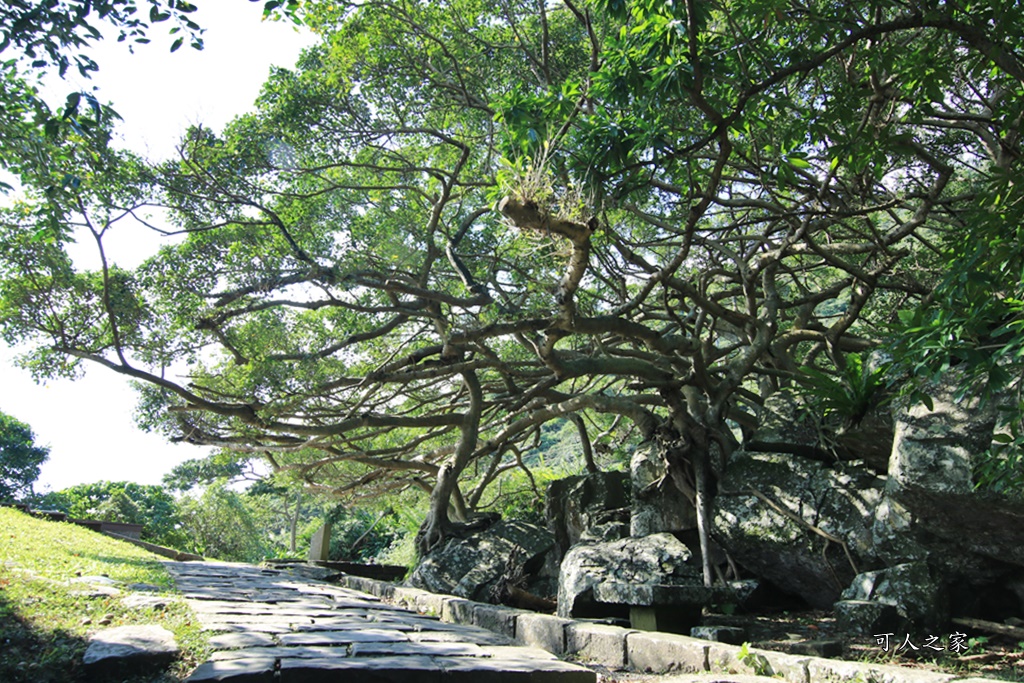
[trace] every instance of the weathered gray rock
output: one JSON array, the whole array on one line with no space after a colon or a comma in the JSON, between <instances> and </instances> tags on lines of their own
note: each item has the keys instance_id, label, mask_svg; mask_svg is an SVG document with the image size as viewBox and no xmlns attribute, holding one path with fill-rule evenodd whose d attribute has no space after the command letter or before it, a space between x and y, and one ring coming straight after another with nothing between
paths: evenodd
<instances>
[{"instance_id":1,"label":"weathered gray rock","mask_svg":"<svg viewBox=\"0 0 1024 683\"><path fill-rule=\"evenodd\" d=\"M565 627L566 653L583 662L591 662L606 666L612 669L623 669L627 666L626 651L626 637L635 631L614 626L577 621L572 621Z\"/></svg>"},{"instance_id":2,"label":"weathered gray rock","mask_svg":"<svg viewBox=\"0 0 1024 683\"><path fill-rule=\"evenodd\" d=\"M546 491L546 515L548 528L555 536L559 559L573 545L579 542L584 533L596 527L623 521L614 519L615 516L628 516L629 492L628 475L623 472L601 472L592 474L571 477L551 482Z\"/></svg>"},{"instance_id":3,"label":"weathered gray rock","mask_svg":"<svg viewBox=\"0 0 1024 683\"><path fill-rule=\"evenodd\" d=\"M519 615L516 622L515 633L515 642L525 646L539 648L556 655L562 655L566 650L566 642L565 629L573 621L545 614L528 614Z\"/></svg>"},{"instance_id":4,"label":"weathered gray rock","mask_svg":"<svg viewBox=\"0 0 1024 683\"><path fill-rule=\"evenodd\" d=\"M841 460L850 461L861 461L876 473L883 474L887 472L891 453L894 434L894 420L890 406L872 408L860 421L853 425L844 425L827 437L833 445L832 453Z\"/></svg>"},{"instance_id":5,"label":"weathered gray rock","mask_svg":"<svg viewBox=\"0 0 1024 683\"><path fill-rule=\"evenodd\" d=\"M121 583L104 575L88 575L86 576L77 577L70 580L73 583L83 583L98 586L108 586L112 587L117 586Z\"/></svg>"},{"instance_id":6,"label":"weathered gray rock","mask_svg":"<svg viewBox=\"0 0 1024 683\"><path fill-rule=\"evenodd\" d=\"M627 538L630 534L629 526L625 523L621 522L611 522L591 527L586 530L580 535L579 542L584 543L591 543L608 542Z\"/></svg>"},{"instance_id":7,"label":"weathered gray rock","mask_svg":"<svg viewBox=\"0 0 1024 683\"><path fill-rule=\"evenodd\" d=\"M558 616L566 618L585 616L616 616L608 611L611 604L626 605L640 605L651 604L653 586L691 586L703 588L700 567L695 565L694 557L689 548L669 533L659 533L640 538L629 538L606 543L575 545L563 559L559 583L558 600ZM595 596L595 590L603 592L605 600Z\"/></svg>"},{"instance_id":8,"label":"weathered gray rock","mask_svg":"<svg viewBox=\"0 0 1024 683\"><path fill-rule=\"evenodd\" d=\"M918 628L936 629L944 625L948 618L948 604L944 587L936 579L927 564L922 561L859 574L842 594L843 600L873 601L895 607L901 618Z\"/></svg>"},{"instance_id":9,"label":"weathered gray rock","mask_svg":"<svg viewBox=\"0 0 1024 683\"><path fill-rule=\"evenodd\" d=\"M872 535L873 513L882 496L884 479L861 469L835 470L823 463L788 454L747 453L741 451L734 455L720 483L720 492L713 504L713 526L716 540L735 561L786 591L800 596L816 607L829 609L856 574L850 557L859 569L876 563ZM819 534L815 529L841 541L846 547Z\"/></svg>"},{"instance_id":10,"label":"weathered gray rock","mask_svg":"<svg viewBox=\"0 0 1024 683\"><path fill-rule=\"evenodd\" d=\"M176 597L171 596L144 594L137 594L133 593L125 596L121 599L121 603L126 607L132 609L148 609L163 610L170 604L178 601Z\"/></svg>"},{"instance_id":11,"label":"weathered gray rock","mask_svg":"<svg viewBox=\"0 0 1024 683\"><path fill-rule=\"evenodd\" d=\"M126 586L126 589L137 592L147 592L154 593L164 591L163 587L157 585L146 583L131 583Z\"/></svg>"},{"instance_id":12,"label":"weathered gray rock","mask_svg":"<svg viewBox=\"0 0 1024 683\"><path fill-rule=\"evenodd\" d=\"M895 632L900 626L900 618L895 606L871 600L848 599L839 601L834 605L834 612L838 629L843 633L866 636L886 632Z\"/></svg>"},{"instance_id":13,"label":"weathered gray rock","mask_svg":"<svg viewBox=\"0 0 1024 683\"><path fill-rule=\"evenodd\" d=\"M630 668L636 671L659 674L674 672L696 673L708 670L709 642L685 636L660 633L632 632L627 635L627 661Z\"/></svg>"},{"instance_id":14,"label":"weathered gray rock","mask_svg":"<svg viewBox=\"0 0 1024 683\"><path fill-rule=\"evenodd\" d=\"M932 401L932 409L922 403L901 406L898 410L891 458L889 466L890 486L902 489L923 489L928 491L961 494L972 492L972 454L986 451L991 444L996 422L996 412L991 406L983 410L977 396L968 396L958 402L955 395L962 387L957 373L951 373L942 383L932 385L927 389Z\"/></svg>"},{"instance_id":15,"label":"weathered gray rock","mask_svg":"<svg viewBox=\"0 0 1024 683\"><path fill-rule=\"evenodd\" d=\"M630 464L630 478L632 490L632 509L630 519L630 536L641 537L662 532L696 528L696 513L694 508L666 474L666 465L658 450L657 443L645 442L634 451Z\"/></svg>"},{"instance_id":16,"label":"weathered gray rock","mask_svg":"<svg viewBox=\"0 0 1024 683\"><path fill-rule=\"evenodd\" d=\"M502 521L465 539L453 538L424 557L408 579L411 585L434 592L452 594L472 600L488 601L490 589L506 570L514 554L518 563L543 565L543 557L554 545L554 537L549 531L539 526L517 521Z\"/></svg>"},{"instance_id":17,"label":"weathered gray rock","mask_svg":"<svg viewBox=\"0 0 1024 683\"><path fill-rule=\"evenodd\" d=\"M843 641L834 639L820 639L792 643L787 649L790 654L797 655L806 655L823 658L831 658L840 657L843 652Z\"/></svg>"},{"instance_id":18,"label":"weathered gray rock","mask_svg":"<svg viewBox=\"0 0 1024 683\"><path fill-rule=\"evenodd\" d=\"M974 581L997 581L1008 565L1024 566L1024 505L1018 500L975 491L973 479L974 455L990 448L998 412L993 406L983 408L975 396L969 393L962 401L955 400L962 383L959 373L951 372L943 381L928 388L934 410L921 403L897 406L896 427L885 500L876 510L873 533L878 555L890 565L927 559L955 582L968 578Z\"/></svg>"},{"instance_id":19,"label":"weathered gray rock","mask_svg":"<svg viewBox=\"0 0 1024 683\"><path fill-rule=\"evenodd\" d=\"M793 454L829 462L834 460L862 462L877 473L885 473L892 445L894 426L891 412L886 408L873 408L855 424L841 424L836 420L827 419L794 390L784 389L771 394L765 401L760 413L758 427L745 446L748 451Z\"/></svg>"},{"instance_id":20,"label":"weathered gray rock","mask_svg":"<svg viewBox=\"0 0 1024 683\"><path fill-rule=\"evenodd\" d=\"M713 625L700 625L692 628L690 633L691 637L710 641L727 643L739 645L748 640L746 629L735 626Z\"/></svg>"},{"instance_id":21,"label":"weathered gray rock","mask_svg":"<svg viewBox=\"0 0 1024 683\"><path fill-rule=\"evenodd\" d=\"M163 627L151 625L117 627L101 630L91 636L83 660L85 667L94 677L108 673L156 669L167 666L177 655L180 651L172 633Z\"/></svg>"},{"instance_id":22,"label":"weathered gray rock","mask_svg":"<svg viewBox=\"0 0 1024 683\"><path fill-rule=\"evenodd\" d=\"M805 455L817 454L821 434L819 424L820 418L794 390L782 389L772 394L765 400L760 413L758 427L746 446L748 450L757 451L795 453Z\"/></svg>"}]
</instances>

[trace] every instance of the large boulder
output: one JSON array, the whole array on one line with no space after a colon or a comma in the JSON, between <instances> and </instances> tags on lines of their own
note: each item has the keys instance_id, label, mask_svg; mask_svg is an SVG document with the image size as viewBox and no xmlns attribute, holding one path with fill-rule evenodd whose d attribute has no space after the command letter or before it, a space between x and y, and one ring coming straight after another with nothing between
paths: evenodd
<instances>
[{"instance_id":1,"label":"large boulder","mask_svg":"<svg viewBox=\"0 0 1024 683\"><path fill-rule=\"evenodd\" d=\"M425 556L417 566L408 580L411 585L438 593L452 594L472 600L490 602L491 589L503 575L512 571L528 574L543 569L547 553L554 547L554 537L547 529L533 524L513 520L499 522L466 538L451 538Z\"/></svg>"},{"instance_id":2,"label":"large boulder","mask_svg":"<svg viewBox=\"0 0 1024 683\"><path fill-rule=\"evenodd\" d=\"M794 390L782 389L772 394L765 400L760 412L757 429L745 446L750 451L782 452L799 454L809 457L815 456L818 452L821 433L820 426L820 418Z\"/></svg>"},{"instance_id":3,"label":"large boulder","mask_svg":"<svg viewBox=\"0 0 1024 683\"><path fill-rule=\"evenodd\" d=\"M998 414L993 405L983 406L973 391L957 401L963 381L958 372L952 372L942 380L927 388L933 405L905 404L897 407L895 434L884 501L876 510L873 533L878 555L889 565L928 559L954 582L969 578L980 581L993 580L1005 573L1009 566L1024 567L1024 505L1020 500L974 490L973 476L976 454L986 451L991 445Z\"/></svg>"},{"instance_id":4,"label":"large boulder","mask_svg":"<svg viewBox=\"0 0 1024 683\"><path fill-rule=\"evenodd\" d=\"M630 464L630 477L632 489L632 509L630 519L630 536L641 537L661 532L691 529L697 527L695 508L678 489L666 472L666 463L659 453L657 445L653 441L642 444L634 451Z\"/></svg>"},{"instance_id":5,"label":"large boulder","mask_svg":"<svg viewBox=\"0 0 1024 683\"><path fill-rule=\"evenodd\" d=\"M891 410L887 406L873 408L856 424L844 426L828 438L834 444L832 452L838 459L848 461L862 461L867 467L880 474L887 474L894 433L894 422Z\"/></svg>"},{"instance_id":6,"label":"large boulder","mask_svg":"<svg viewBox=\"0 0 1024 683\"><path fill-rule=\"evenodd\" d=\"M695 556L686 545L669 533L659 533L640 538L628 538L605 543L581 544L573 547L562 560L558 593L558 615L565 618L618 616L615 612L617 607L648 604L652 601L652 593L656 593L663 586L692 586L702 588L701 568Z\"/></svg>"},{"instance_id":7,"label":"large boulder","mask_svg":"<svg viewBox=\"0 0 1024 683\"><path fill-rule=\"evenodd\" d=\"M741 452L734 455L722 478L712 510L714 537L736 562L785 591L801 597L815 607L830 608L858 572L878 566L873 547L872 528L874 511L882 497L884 479L865 470L846 465L834 467L790 454Z\"/></svg>"},{"instance_id":8,"label":"large boulder","mask_svg":"<svg viewBox=\"0 0 1024 683\"><path fill-rule=\"evenodd\" d=\"M830 463L836 461L860 461L876 472L886 473L893 439L894 426L891 412L886 408L874 407L855 424L840 424L835 420L825 419L819 410L808 403L806 399L794 390L782 389L769 396L760 410L758 427L745 445L746 450L773 453L789 453Z\"/></svg>"},{"instance_id":9,"label":"large boulder","mask_svg":"<svg viewBox=\"0 0 1024 683\"><path fill-rule=\"evenodd\" d=\"M949 616L949 607L945 588L925 562L913 562L857 575L842 595L843 601L869 601L894 607L902 622L901 628L905 629L909 627L920 629L937 630L946 624Z\"/></svg>"},{"instance_id":10,"label":"large boulder","mask_svg":"<svg viewBox=\"0 0 1024 683\"><path fill-rule=\"evenodd\" d=\"M991 406L983 409L977 396L970 395L958 401L955 396L961 387L955 372L944 381L930 386L928 390L931 400L931 406L920 403L898 406L895 433L889 466L890 489L921 490L937 493L963 494L972 492L973 454L984 452L991 446L997 415Z\"/></svg>"},{"instance_id":11,"label":"large boulder","mask_svg":"<svg viewBox=\"0 0 1024 683\"><path fill-rule=\"evenodd\" d=\"M600 472L592 474L570 477L551 482L546 493L546 515L548 528L555 536L559 559L589 531L596 537L604 538L619 533L618 529L629 517L629 499L628 476L625 472Z\"/></svg>"}]
</instances>

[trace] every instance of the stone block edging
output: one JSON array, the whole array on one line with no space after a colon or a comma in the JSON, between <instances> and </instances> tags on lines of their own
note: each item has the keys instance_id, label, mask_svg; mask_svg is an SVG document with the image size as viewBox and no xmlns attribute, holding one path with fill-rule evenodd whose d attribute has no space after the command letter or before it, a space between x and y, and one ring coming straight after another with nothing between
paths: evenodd
<instances>
[{"instance_id":1,"label":"stone block edging","mask_svg":"<svg viewBox=\"0 0 1024 683\"><path fill-rule=\"evenodd\" d=\"M150 543L139 539L108 531L103 531L104 535L135 545L155 554L177 561L204 561L203 557L199 555L184 552Z\"/></svg>"},{"instance_id":2,"label":"stone block edging","mask_svg":"<svg viewBox=\"0 0 1024 683\"><path fill-rule=\"evenodd\" d=\"M791 683L975 683L985 683L993 680L895 666L803 656L747 647L741 658L742 647L680 635L645 631L569 619L433 593L376 580L346 575L339 580L347 587L369 593L388 601L437 617L448 623L481 626L510 637L518 644L541 648L555 655L619 670L629 669L640 673L725 674L774 676Z\"/></svg>"}]
</instances>

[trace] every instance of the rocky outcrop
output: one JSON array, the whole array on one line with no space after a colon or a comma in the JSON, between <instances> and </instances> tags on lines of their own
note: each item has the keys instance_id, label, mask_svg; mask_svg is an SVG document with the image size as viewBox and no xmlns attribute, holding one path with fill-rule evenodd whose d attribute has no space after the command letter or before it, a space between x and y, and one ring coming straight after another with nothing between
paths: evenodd
<instances>
[{"instance_id":1,"label":"rocky outcrop","mask_svg":"<svg viewBox=\"0 0 1024 683\"><path fill-rule=\"evenodd\" d=\"M560 558L589 531L591 539L610 540L623 537L622 530L629 517L629 485L627 472L601 472L592 474L570 477L552 482L546 491L546 515L548 528L554 535Z\"/></svg>"},{"instance_id":2,"label":"rocky outcrop","mask_svg":"<svg viewBox=\"0 0 1024 683\"><path fill-rule=\"evenodd\" d=\"M666 473L666 463L658 452L656 443L647 442L637 447L630 461L630 478L632 489L632 509L630 519L630 536L641 537L661 532L691 529L696 527L696 513L693 505L678 489Z\"/></svg>"},{"instance_id":3,"label":"rocky outcrop","mask_svg":"<svg viewBox=\"0 0 1024 683\"><path fill-rule=\"evenodd\" d=\"M502 521L467 538L451 538L425 556L416 567L408 581L412 585L433 592L451 594L473 600L490 602L490 588L513 567L529 572L532 567L543 568L546 554L554 547L554 537L549 531L539 526L517 521Z\"/></svg>"},{"instance_id":4,"label":"rocky outcrop","mask_svg":"<svg viewBox=\"0 0 1024 683\"><path fill-rule=\"evenodd\" d=\"M736 562L785 591L799 596L815 607L830 608L858 572L877 566L872 537L873 513L882 496L884 479L862 469L831 467L823 463L788 454L738 452L730 463L721 482L712 513L715 539Z\"/></svg>"},{"instance_id":5,"label":"rocky outcrop","mask_svg":"<svg viewBox=\"0 0 1024 683\"><path fill-rule=\"evenodd\" d=\"M662 586L691 586L702 589L701 569L690 549L671 534L659 533L640 538L628 538L606 543L582 544L574 546L562 561L558 594L558 615L565 618L593 616L598 617L615 616L615 607L650 604Z\"/></svg>"},{"instance_id":6,"label":"rocky outcrop","mask_svg":"<svg viewBox=\"0 0 1024 683\"><path fill-rule=\"evenodd\" d=\"M894 432L894 422L889 406L874 408L856 424L844 426L828 438L834 443L833 452L838 459L845 461L861 461L875 473L886 474L888 467Z\"/></svg>"}]
</instances>

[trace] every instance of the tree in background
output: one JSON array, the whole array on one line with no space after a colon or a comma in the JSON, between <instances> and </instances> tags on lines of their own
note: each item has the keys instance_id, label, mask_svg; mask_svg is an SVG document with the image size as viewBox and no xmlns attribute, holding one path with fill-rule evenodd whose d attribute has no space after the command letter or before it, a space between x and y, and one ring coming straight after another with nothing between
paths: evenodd
<instances>
[{"instance_id":1,"label":"tree in background","mask_svg":"<svg viewBox=\"0 0 1024 683\"><path fill-rule=\"evenodd\" d=\"M177 465L162 478L163 485L173 491L186 492L194 488L206 486L218 481L232 483L248 480L258 482L261 478L253 471L249 460L229 452L219 452L205 458L187 460Z\"/></svg>"},{"instance_id":2,"label":"tree in background","mask_svg":"<svg viewBox=\"0 0 1024 683\"><path fill-rule=\"evenodd\" d=\"M69 194L75 200L52 240L38 240L42 221L29 205L4 215L0 264L0 324L7 339L37 341L29 365L39 374L72 374L83 359L142 381L144 420L178 439L252 454L330 496L368 499L415 487L431 496L418 547L430 550L479 508L487 490L506 473L530 468L525 456L540 442L544 424L572 416L582 442L606 448L635 437L655 443L677 493L693 502L705 551L715 476L736 444L733 428L753 426L765 397L816 372L843 377L849 356L880 347L897 322L897 310L915 308L932 294L948 262L940 244L966 233L988 206L982 185L1001 176L1021 181L1020 129L1024 104L1024 7L1012 3L661 1L311 3L307 17L325 41L267 83L256 111L219 132L197 128L183 141L180 158L152 168L125 154L104 156ZM155 203L168 208L184 237L130 273L105 260L102 238ZM77 230L94 240L103 262L98 272L77 272L65 256L62 236ZM166 376L172 361L191 365L187 379Z\"/></svg>"},{"instance_id":3,"label":"tree in background","mask_svg":"<svg viewBox=\"0 0 1024 683\"><path fill-rule=\"evenodd\" d=\"M42 463L48 458L49 448L35 445L35 436L29 426L0 411L0 501L12 501L32 496L32 486L39 476Z\"/></svg>"},{"instance_id":4,"label":"tree in background","mask_svg":"<svg viewBox=\"0 0 1024 683\"><path fill-rule=\"evenodd\" d=\"M174 497L162 486L137 484L132 482L99 482L77 485L39 496L32 501L35 507L62 511L74 518L93 519L143 525L142 539L174 548L182 548L186 537L181 533L178 505Z\"/></svg>"},{"instance_id":5,"label":"tree in background","mask_svg":"<svg viewBox=\"0 0 1024 683\"><path fill-rule=\"evenodd\" d=\"M225 560L249 562L259 562L271 554L271 541L258 516L247 503L245 494L230 489L222 482L214 482L203 490L201 494L184 496L179 500L179 512L182 532L185 538L184 549L204 556Z\"/></svg>"}]
</instances>

